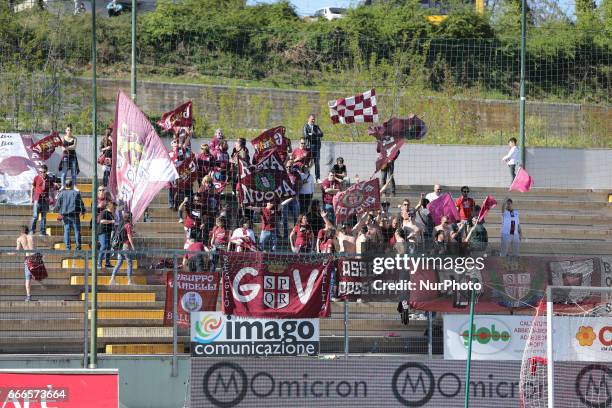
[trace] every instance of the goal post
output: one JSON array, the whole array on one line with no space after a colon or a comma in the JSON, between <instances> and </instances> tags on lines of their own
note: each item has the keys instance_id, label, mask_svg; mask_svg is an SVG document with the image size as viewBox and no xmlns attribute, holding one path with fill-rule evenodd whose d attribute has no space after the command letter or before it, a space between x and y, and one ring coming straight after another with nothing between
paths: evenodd
<instances>
[{"instance_id":1,"label":"goal post","mask_svg":"<svg viewBox=\"0 0 612 408\"><path fill-rule=\"evenodd\" d=\"M554 389L558 385L567 383L568 367L573 369L583 364L601 363L608 364L612 363L610 356L609 322L612 317L612 287L572 286L557 286L551 285L546 288L546 297L536 309L524 351L521 367L519 389L521 408L551 408L559 405L554 403L564 399L563 390L558 394L559 389ZM606 406L598 404L612 399L608 386L599 388L594 387L588 397L591 406ZM568 408L574 408L583 405L572 405L568 401ZM557 362L563 366L556 371Z\"/></svg>"}]
</instances>

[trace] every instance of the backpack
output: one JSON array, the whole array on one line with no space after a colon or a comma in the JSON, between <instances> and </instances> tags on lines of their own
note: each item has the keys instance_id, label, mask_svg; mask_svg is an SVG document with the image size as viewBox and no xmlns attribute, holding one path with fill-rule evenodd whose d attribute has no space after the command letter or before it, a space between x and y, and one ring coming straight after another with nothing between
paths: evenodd
<instances>
[{"instance_id":1,"label":"backpack","mask_svg":"<svg viewBox=\"0 0 612 408\"><path fill-rule=\"evenodd\" d=\"M122 225L117 232L117 230L113 231L111 239L111 248L114 250L121 250L125 241L126 241L127 237L126 228L125 230L125 225Z\"/></svg>"}]
</instances>

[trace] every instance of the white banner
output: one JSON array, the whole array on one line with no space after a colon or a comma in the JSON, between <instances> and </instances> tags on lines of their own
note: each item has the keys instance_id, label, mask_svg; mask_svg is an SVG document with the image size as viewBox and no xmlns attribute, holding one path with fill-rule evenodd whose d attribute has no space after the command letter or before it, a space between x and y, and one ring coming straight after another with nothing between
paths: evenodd
<instances>
[{"instance_id":1,"label":"white banner","mask_svg":"<svg viewBox=\"0 0 612 408\"><path fill-rule=\"evenodd\" d=\"M320 337L319 324L319 319L275 319L247 318L225 315L220 312L191 312L191 329L192 357L213 357L286 356L308 355L313 356L319 354L319 341Z\"/></svg>"},{"instance_id":2,"label":"white banner","mask_svg":"<svg viewBox=\"0 0 612 408\"><path fill-rule=\"evenodd\" d=\"M533 320L533 316L481 315L476 315L474 319L472 350L472 360L522 360L523 354ZM469 315L450 315L443 316L444 332L444 358L463 360L467 359L467 346L469 342ZM538 319L532 341L532 347L536 354L546 356L546 320L544 316Z\"/></svg>"},{"instance_id":3,"label":"white banner","mask_svg":"<svg viewBox=\"0 0 612 408\"><path fill-rule=\"evenodd\" d=\"M566 361L589 361L612 362L612 310L607 310L608 316L596 317L570 317L568 326L569 341L560 343L555 337L554 341L555 360ZM557 356L558 349L561 355Z\"/></svg>"},{"instance_id":4,"label":"white banner","mask_svg":"<svg viewBox=\"0 0 612 408\"><path fill-rule=\"evenodd\" d=\"M15 204L30 204L30 191L32 186L32 182L37 173L36 167L30 158L19 133L0 133L0 203Z\"/></svg>"}]
</instances>

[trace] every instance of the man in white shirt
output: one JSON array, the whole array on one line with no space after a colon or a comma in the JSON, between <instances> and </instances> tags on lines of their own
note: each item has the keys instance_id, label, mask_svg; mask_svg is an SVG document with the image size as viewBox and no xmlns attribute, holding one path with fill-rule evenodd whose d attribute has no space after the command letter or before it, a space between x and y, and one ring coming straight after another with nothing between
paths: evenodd
<instances>
[{"instance_id":1,"label":"man in white shirt","mask_svg":"<svg viewBox=\"0 0 612 408\"><path fill-rule=\"evenodd\" d=\"M252 229L251 221L247 218L243 218L241 222L242 227L236 228L233 232L230 239L230 246L234 247L236 252L253 251L257 250L256 244L256 240L254 232Z\"/></svg>"},{"instance_id":2,"label":"man in white shirt","mask_svg":"<svg viewBox=\"0 0 612 408\"><path fill-rule=\"evenodd\" d=\"M519 150L517 146L517 139L513 137L508 140L508 145L510 149L506 155L502 159L502 161L506 162L509 168L511 177L511 183L514 179L516 174L516 167L520 165Z\"/></svg>"},{"instance_id":3,"label":"man in white shirt","mask_svg":"<svg viewBox=\"0 0 612 408\"><path fill-rule=\"evenodd\" d=\"M509 250L511 250L513 256L518 258L519 254L520 243L521 237L521 230L518 211L513 209L513 203L510 198L506 198L502 207L501 245L500 256L505 257L509 255Z\"/></svg>"},{"instance_id":4,"label":"man in white shirt","mask_svg":"<svg viewBox=\"0 0 612 408\"><path fill-rule=\"evenodd\" d=\"M442 189L441 185L437 184L433 186L433 192L428 193L425 197L430 203L438 198L442 195Z\"/></svg>"}]
</instances>

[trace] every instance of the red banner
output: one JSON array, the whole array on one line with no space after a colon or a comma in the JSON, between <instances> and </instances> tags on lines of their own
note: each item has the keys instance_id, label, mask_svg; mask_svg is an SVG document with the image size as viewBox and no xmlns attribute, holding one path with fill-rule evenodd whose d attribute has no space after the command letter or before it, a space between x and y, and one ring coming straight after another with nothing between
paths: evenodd
<instances>
[{"instance_id":1,"label":"red banner","mask_svg":"<svg viewBox=\"0 0 612 408\"><path fill-rule=\"evenodd\" d=\"M496 207L497 203L495 199L491 195L487 195L481 206L481 209L478 216L478 222L480 222L485 219L486 216L490 210Z\"/></svg>"},{"instance_id":2,"label":"red banner","mask_svg":"<svg viewBox=\"0 0 612 408\"><path fill-rule=\"evenodd\" d=\"M239 173L240 177L238 187L240 197L240 201L243 205L261 207L270 202L278 203L296 195L296 188L285 168L281 157L274 151L270 151L255 165L248 165L242 161L239 161Z\"/></svg>"},{"instance_id":3,"label":"red banner","mask_svg":"<svg viewBox=\"0 0 612 408\"><path fill-rule=\"evenodd\" d=\"M172 130L176 133L180 127L191 127L193 123L192 116L192 101L188 101L171 111L164 113L157 123L165 132Z\"/></svg>"},{"instance_id":4,"label":"red banner","mask_svg":"<svg viewBox=\"0 0 612 408\"><path fill-rule=\"evenodd\" d=\"M178 293L177 310L177 323L179 327L190 328L190 313L200 311L216 311L216 305L219 287L219 274L215 273L199 273L177 272ZM164 318L164 326L172 326L173 300L173 272L168 272L166 278L166 296Z\"/></svg>"},{"instance_id":5,"label":"red banner","mask_svg":"<svg viewBox=\"0 0 612 408\"><path fill-rule=\"evenodd\" d=\"M113 135L111 176L109 186L114 197L118 200L124 202L132 213L134 223L138 220L152 200L167 183L175 180L178 176L176 169L169 157L167 151L152 125L147 118L125 93L119 91L117 98Z\"/></svg>"},{"instance_id":6,"label":"red banner","mask_svg":"<svg viewBox=\"0 0 612 408\"><path fill-rule=\"evenodd\" d=\"M343 222L353 215L380 209L380 189L379 180L377 178L355 184L346 190L338 193L333 198L333 204L337 222Z\"/></svg>"},{"instance_id":7,"label":"red banner","mask_svg":"<svg viewBox=\"0 0 612 408\"><path fill-rule=\"evenodd\" d=\"M420 140L427 134L427 128L424 122L415 115L411 114L408 118L392 118L385 122L381 125L369 128L368 133L377 139L377 151L379 155L376 162L376 172L382 168L389 162L395 160L398 156L401 148L404 144L406 140Z\"/></svg>"},{"instance_id":8,"label":"red banner","mask_svg":"<svg viewBox=\"0 0 612 408\"><path fill-rule=\"evenodd\" d=\"M49 159L54 152L56 147L59 147L63 145L62 139L57 132L54 132L49 135L43 138L37 142L31 145L30 149L38 156L34 159L45 161Z\"/></svg>"},{"instance_id":9,"label":"red banner","mask_svg":"<svg viewBox=\"0 0 612 408\"><path fill-rule=\"evenodd\" d=\"M284 163L286 159L287 155L287 150L290 144L290 140L285 137L285 128L282 126L278 126L265 131L255 138L250 141L255 150L255 153L253 157L253 163L257 164L269 151L275 151Z\"/></svg>"},{"instance_id":10,"label":"red banner","mask_svg":"<svg viewBox=\"0 0 612 408\"><path fill-rule=\"evenodd\" d=\"M330 313L330 272L333 265L333 260L320 258L313 262L291 255L274 255L261 252L246 252L242 253L223 253L222 304L224 313L230 315L269 318L309 318L328 317Z\"/></svg>"},{"instance_id":11,"label":"red banner","mask_svg":"<svg viewBox=\"0 0 612 408\"><path fill-rule=\"evenodd\" d=\"M454 223L460 221L460 217L456 206L452 197L450 193L446 192L435 200L429 203L427 207L431 215L435 225L439 225L443 216L449 217L448 218L449 223Z\"/></svg>"},{"instance_id":12,"label":"red banner","mask_svg":"<svg viewBox=\"0 0 612 408\"><path fill-rule=\"evenodd\" d=\"M72 373L67 369L65 374L55 370L31 372L17 370L13 372L0 372L0 400L2 407L11 408L23 407L36 408L50 407L57 408L106 408L119 406L119 374L117 370L82 370Z\"/></svg>"}]
</instances>

